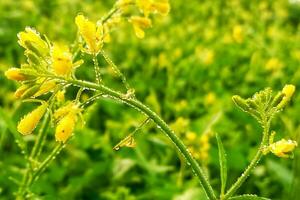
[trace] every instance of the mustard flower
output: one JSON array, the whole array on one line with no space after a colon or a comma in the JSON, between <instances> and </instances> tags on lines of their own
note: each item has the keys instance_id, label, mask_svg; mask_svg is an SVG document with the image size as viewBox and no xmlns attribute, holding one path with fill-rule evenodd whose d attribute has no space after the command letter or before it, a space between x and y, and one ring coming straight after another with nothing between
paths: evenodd
<instances>
[{"instance_id":1,"label":"mustard flower","mask_svg":"<svg viewBox=\"0 0 300 200\"><path fill-rule=\"evenodd\" d=\"M269 145L269 150L275 155L279 157L287 158L289 157L289 153L293 151L297 146L298 145L297 142L289 139L290 140L281 139L281 140L276 142Z\"/></svg>"},{"instance_id":2,"label":"mustard flower","mask_svg":"<svg viewBox=\"0 0 300 200\"><path fill-rule=\"evenodd\" d=\"M70 52L68 47L66 46L54 44L51 50L51 54L52 68L55 74L63 76L68 76L71 74L73 67L72 59L72 55Z\"/></svg>"},{"instance_id":3,"label":"mustard flower","mask_svg":"<svg viewBox=\"0 0 300 200\"><path fill-rule=\"evenodd\" d=\"M76 16L75 21L76 24L82 37L87 45L87 53L94 54L98 54L102 48L103 44L103 26L101 25L97 25L86 18L82 15L80 14Z\"/></svg>"},{"instance_id":4,"label":"mustard flower","mask_svg":"<svg viewBox=\"0 0 300 200\"><path fill-rule=\"evenodd\" d=\"M148 28L152 26L152 23L150 19L146 17L144 17L134 16L130 18L129 22L132 23L136 36L141 39L144 38L145 34L144 29Z\"/></svg>"}]
</instances>

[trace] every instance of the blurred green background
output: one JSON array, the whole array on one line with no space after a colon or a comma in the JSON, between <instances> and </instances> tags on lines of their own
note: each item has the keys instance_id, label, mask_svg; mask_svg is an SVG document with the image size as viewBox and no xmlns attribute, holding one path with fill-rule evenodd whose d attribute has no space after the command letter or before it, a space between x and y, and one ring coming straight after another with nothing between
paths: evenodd
<instances>
[{"instance_id":1,"label":"blurred green background","mask_svg":"<svg viewBox=\"0 0 300 200\"><path fill-rule=\"evenodd\" d=\"M267 86L279 91L288 82L300 88L300 2L296 0L258 0L250 1L244 0L216 1L207 0L177 1L170 1L171 11L167 17L154 17L154 27L147 30L145 40L136 39L130 24L125 24L112 34L112 42L105 46L106 50L128 78L129 83L136 89L136 96L161 115L194 152L210 179L214 188L220 188L219 167L216 142L213 133L219 132L228 155L229 184L233 183L250 161L259 143L262 131L256 121L236 108L231 101L231 96L235 94L247 97ZM107 199L111 200L160 199L188 200L205 199L199 184L165 136L151 122L137 134L137 147L114 151L112 147L133 130L144 118L140 113L126 106L107 100L100 100L85 110L86 123L84 127L78 126L75 136L61 154L55 160L32 188L37 199ZM80 11L95 21L108 12L115 1L109 0L50 0L1 0L0 5L0 103L1 107L0 126L0 200L13 199L17 186L12 179L20 179L26 163L13 136L18 119L31 109L30 104L14 100L13 93L17 86L15 82L7 80L3 75L4 71L13 66L18 66L24 61L23 50L17 43L17 34L27 26L33 26L41 33L46 34L51 41L63 41L70 44L74 41L76 34L75 17ZM270 197L271 199L296 200L300 182L300 152L298 147L294 159L283 159L270 155L266 156L238 192ZM296 94L290 105L275 119L272 127L277 133L276 141L281 138L291 138L299 142L299 127L300 96L296 90ZM120 80L114 76L111 70L103 64L102 70L106 84L118 89ZM92 68L87 62L80 70L80 77L90 79L94 77ZM45 154L55 145L53 128L49 128ZM203 144L202 134L208 134L210 139ZM72 90L66 94L70 100L74 97ZM34 139L34 135L26 138L30 145ZM195 133L197 139L190 139Z\"/></svg>"}]
</instances>

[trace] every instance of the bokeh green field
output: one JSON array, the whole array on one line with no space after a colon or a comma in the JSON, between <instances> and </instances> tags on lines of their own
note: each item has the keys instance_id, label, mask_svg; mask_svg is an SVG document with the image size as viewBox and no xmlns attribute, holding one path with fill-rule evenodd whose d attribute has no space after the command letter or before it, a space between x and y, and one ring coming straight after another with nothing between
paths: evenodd
<instances>
[{"instance_id":1,"label":"bokeh green field","mask_svg":"<svg viewBox=\"0 0 300 200\"><path fill-rule=\"evenodd\" d=\"M146 37L141 40L136 38L130 25L126 23L112 34L112 41L104 47L128 78L128 82L135 88L137 98L144 102L161 115L184 141L199 157L198 161L201 163L215 188L220 188L218 155L217 144L213 133L217 132L221 136L228 156L229 184L233 183L247 165L253 156L260 140L262 130L255 120L235 107L230 98L235 94L247 97L264 88L269 87L276 91L281 89L285 84L290 83L300 89L300 2L281 0L274 1L270 0L232 0L228 1L194 0L188 1L172 0L169 16L155 18L151 29L146 31ZM151 122L137 134L137 146L133 148L123 148L118 151L113 150L114 146L144 120L144 116L132 108L106 100L100 100L85 110L86 126L77 126L75 136L31 189L38 199L78 199L141 200L163 199L186 200L205 199L205 195L190 170L178 156L176 150L163 134ZM20 179L26 163L15 141L15 127L19 119L33 107L30 103L22 103L14 98L13 94L18 85L14 82L7 80L3 74L9 67L18 66L24 61L23 50L17 43L17 33L24 30L25 26L33 26L40 32L47 35L51 41L63 41L71 44L76 36L75 16L80 12L94 20L101 18L113 6L114 0L53 0L49 1L37 0L2 0L0 4L0 148L0 200L14 199L13 193L17 190L17 184L11 179ZM300 152L298 147L294 153L294 159L285 159L269 155L262 160L238 193L256 194L274 199L295 200L299 198L297 191L300 186ZM292 138L300 143L299 93L298 89L290 105L274 120L273 127L277 133L277 138ZM106 84L118 89L120 80L114 76L112 70L103 63L102 70ZM85 63L79 70L80 77L93 80L94 76L90 63ZM53 129L50 127L45 151L50 150L55 144ZM210 133L207 149L203 149L201 135ZM74 93L70 89L66 98L74 98ZM26 138L30 145L34 139L34 135ZM192 132L197 135L196 139L191 139Z\"/></svg>"}]
</instances>

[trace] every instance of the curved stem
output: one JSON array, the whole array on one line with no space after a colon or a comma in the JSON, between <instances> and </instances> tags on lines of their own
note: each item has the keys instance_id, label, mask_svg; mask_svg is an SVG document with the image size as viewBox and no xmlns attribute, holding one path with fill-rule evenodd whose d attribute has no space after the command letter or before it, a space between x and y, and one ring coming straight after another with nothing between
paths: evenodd
<instances>
[{"instance_id":1,"label":"curved stem","mask_svg":"<svg viewBox=\"0 0 300 200\"><path fill-rule=\"evenodd\" d=\"M244 182L250 174L252 170L256 167L260 160L263 155L263 149L267 142L269 133L270 123L269 121L265 120L264 126L263 135L262 141L254 157L251 162L242 174L221 199L224 200L225 200L232 196L237 190Z\"/></svg>"},{"instance_id":2,"label":"curved stem","mask_svg":"<svg viewBox=\"0 0 300 200\"><path fill-rule=\"evenodd\" d=\"M88 88L102 92L108 96L113 99L119 100L139 110L152 120L164 132L177 148L182 156L186 159L187 163L192 169L195 175L199 180L205 191L207 196L211 200L216 200L216 197L212 188L207 178L201 168L197 162L192 156L183 143L163 120L153 111L145 105L139 101L134 98L131 98L126 95L111 89L103 85L98 85L90 82L79 80L70 79L66 80L62 77L55 77L65 82L70 83L76 86Z\"/></svg>"}]
</instances>

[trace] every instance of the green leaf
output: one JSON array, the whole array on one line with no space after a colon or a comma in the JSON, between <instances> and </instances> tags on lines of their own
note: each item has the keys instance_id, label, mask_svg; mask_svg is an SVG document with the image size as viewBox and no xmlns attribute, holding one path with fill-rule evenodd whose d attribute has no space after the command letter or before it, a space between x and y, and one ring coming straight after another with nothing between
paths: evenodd
<instances>
[{"instance_id":1,"label":"green leaf","mask_svg":"<svg viewBox=\"0 0 300 200\"><path fill-rule=\"evenodd\" d=\"M261 197L257 197L259 196L249 194L245 194L245 195L236 196L234 197L230 197L229 200L272 200L267 198Z\"/></svg>"},{"instance_id":2,"label":"green leaf","mask_svg":"<svg viewBox=\"0 0 300 200\"><path fill-rule=\"evenodd\" d=\"M225 152L221 139L217 133L216 132L216 137L218 145L219 153L220 172L221 180L221 195L223 195L225 191L227 178L227 161Z\"/></svg>"}]
</instances>

